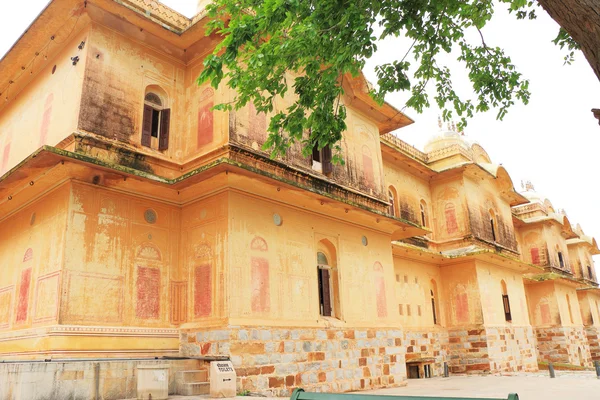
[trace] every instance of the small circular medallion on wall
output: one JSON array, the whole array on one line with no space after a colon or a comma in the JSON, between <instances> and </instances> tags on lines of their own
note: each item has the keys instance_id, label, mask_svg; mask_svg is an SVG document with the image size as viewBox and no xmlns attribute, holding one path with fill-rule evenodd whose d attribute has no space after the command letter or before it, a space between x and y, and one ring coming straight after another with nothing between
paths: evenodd
<instances>
[{"instance_id":1,"label":"small circular medallion on wall","mask_svg":"<svg viewBox=\"0 0 600 400\"><path fill-rule=\"evenodd\" d=\"M283 222L282 219L282 218L279 214L275 213L274 215L273 213L273 221L276 226L281 226Z\"/></svg>"},{"instance_id":2,"label":"small circular medallion on wall","mask_svg":"<svg viewBox=\"0 0 600 400\"><path fill-rule=\"evenodd\" d=\"M150 224L154 224L155 223L157 219L157 215L155 211L151 209L147 209L144 213L144 218L146 222Z\"/></svg>"},{"instance_id":3,"label":"small circular medallion on wall","mask_svg":"<svg viewBox=\"0 0 600 400\"><path fill-rule=\"evenodd\" d=\"M366 236L362 236L361 241L363 245L363 246L367 246L368 244L368 240Z\"/></svg>"},{"instance_id":4,"label":"small circular medallion on wall","mask_svg":"<svg viewBox=\"0 0 600 400\"><path fill-rule=\"evenodd\" d=\"M30 225L34 225L36 220L36 213L34 213L36 212L32 213L30 220Z\"/></svg>"},{"instance_id":5,"label":"small circular medallion on wall","mask_svg":"<svg viewBox=\"0 0 600 400\"><path fill-rule=\"evenodd\" d=\"M200 213L200 217L201 219L205 219L207 215L207 211L206 209L202 209Z\"/></svg>"},{"instance_id":6,"label":"small circular medallion on wall","mask_svg":"<svg viewBox=\"0 0 600 400\"><path fill-rule=\"evenodd\" d=\"M152 235L150 234L148 234L148 240L152 240Z\"/></svg>"}]
</instances>

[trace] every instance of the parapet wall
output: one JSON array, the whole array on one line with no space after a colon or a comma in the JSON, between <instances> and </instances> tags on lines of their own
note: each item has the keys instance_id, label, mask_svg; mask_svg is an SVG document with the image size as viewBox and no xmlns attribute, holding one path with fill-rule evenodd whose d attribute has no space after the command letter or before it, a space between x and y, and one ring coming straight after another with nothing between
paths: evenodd
<instances>
[{"instance_id":1,"label":"parapet wall","mask_svg":"<svg viewBox=\"0 0 600 400\"><path fill-rule=\"evenodd\" d=\"M0 400L26 399L31 400L64 399L79 400L98 399L111 400L137 398L137 376L136 369L138 365L169 364L169 394L176 394L176 381L179 371L207 369L201 360L143 360L95 361L89 360L62 362L42 362L0 363Z\"/></svg>"}]
</instances>

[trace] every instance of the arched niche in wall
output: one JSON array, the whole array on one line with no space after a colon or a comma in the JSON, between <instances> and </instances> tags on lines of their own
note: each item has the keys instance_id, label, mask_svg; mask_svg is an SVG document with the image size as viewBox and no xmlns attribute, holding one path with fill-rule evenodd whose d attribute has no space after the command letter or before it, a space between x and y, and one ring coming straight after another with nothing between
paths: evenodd
<instances>
[{"instance_id":1,"label":"arched niche in wall","mask_svg":"<svg viewBox=\"0 0 600 400\"><path fill-rule=\"evenodd\" d=\"M375 292L377 315L379 318L383 318L387 317L387 308L386 289L384 273L384 268L380 262L375 262L373 266L374 281L375 287Z\"/></svg>"},{"instance_id":2,"label":"arched niche in wall","mask_svg":"<svg viewBox=\"0 0 600 400\"><path fill-rule=\"evenodd\" d=\"M396 190L394 186L391 184L388 188L388 200L390 204L388 211L390 215L394 216L398 216L398 195Z\"/></svg>"},{"instance_id":3,"label":"arched niche in wall","mask_svg":"<svg viewBox=\"0 0 600 400\"><path fill-rule=\"evenodd\" d=\"M213 309L213 277L215 265L214 252L211 244L207 242L201 242L194 246L193 295L194 318L202 318L211 316Z\"/></svg>"},{"instance_id":4,"label":"arched niche in wall","mask_svg":"<svg viewBox=\"0 0 600 400\"><path fill-rule=\"evenodd\" d=\"M251 267L251 309L253 313L266 313L270 311L270 282L269 249L266 241L263 237L255 236L250 243Z\"/></svg>"},{"instance_id":5,"label":"arched niche in wall","mask_svg":"<svg viewBox=\"0 0 600 400\"><path fill-rule=\"evenodd\" d=\"M137 319L151 320L160 318L161 302L161 278L163 263L163 258L161 250L156 244L149 242L144 242L135 250L135 291L136 295L135 300L135 315Z\"/></svg>"},{"instance_id":6,"label":"arched niche in wall","mask_svg":"<svg viewBox=\"0 0 600 400\"><path fill-rule=\"evenodd\" d=\"M31 288L32 275L34 256L34 252L32 248L28 248L24 253L20 270L18 298L16 305L15 320L15 324L23 324L27 322L29 314L29 303Z\"/></svg>"}]
</instances>

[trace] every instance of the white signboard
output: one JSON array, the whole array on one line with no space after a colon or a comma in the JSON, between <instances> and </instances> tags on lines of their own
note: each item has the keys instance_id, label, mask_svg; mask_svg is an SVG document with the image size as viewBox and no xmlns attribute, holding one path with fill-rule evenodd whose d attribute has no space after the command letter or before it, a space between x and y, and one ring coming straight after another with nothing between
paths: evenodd
<instances>
[{"instance_id":1,"label":"white signboard","mask_svg":"<svg viewBox=\"0 0 600 400\"><path fill-rule=\"evenodd\" d=\"M228 397L236 397L236 374L231 361L214 361L210 363L210 396L215 398Z\"/></svg>"}]
</instances>

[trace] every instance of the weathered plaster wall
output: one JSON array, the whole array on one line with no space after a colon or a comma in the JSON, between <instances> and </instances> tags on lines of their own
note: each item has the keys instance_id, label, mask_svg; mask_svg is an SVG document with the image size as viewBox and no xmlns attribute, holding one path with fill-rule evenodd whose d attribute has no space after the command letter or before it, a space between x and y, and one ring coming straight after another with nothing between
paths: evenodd
<instances>
[{"instance_id":1,"label":"weathered plaster wall","mask_svg":"<svg viewBox=\"0 0 600 400\"><path fill-rule=\"evenodd\" d=\"M590 254L589 255L588 245L580 244L574 245L568 245L569 254L569 258L571 262L571 269L575 277L582 279L583 278L596 280L595 269L593 260ZM588 266L591 267L591 277L589 273Z\"/></svg>"},{"instance_id":2,"label":"weathered plaster wall","mask_svg":"<svg viewBox=\"0 0 600 400\"><path fill-rule=\"evenodd\" d=\"M0 276L0 332L18 330L58 323L58 315L63 260L65 253L65 236L69 191L68 185L62 185L38 200L28 205L12 215L0 220L0 257L2 268ZM27 350L6 342L0 345L0 353Z\"/></svg>"},{"instance_id":3,"label":"weathered plaster wall","mask_svg":"<svg viewBox=\"0 0 600 400\"><path fill-rule=\"evenodd\" d=\"M370 195L387 200L387 190L384 190L384 178L378 128L374 123L350 106L348 108L346 123L348 128L344 133L340 143L341 149L341 154L345 161L345 165L333 165L333 171L330 178L336 182ZM254 106L249 105L241 109L230 113L230 137L232 142L256 150L260 150L267 138L267 128L271 115L257 114ZM287 164L303 169L313 174L320 175L313 167L311 154L306 158L302 153L302 143L295 143L281 160ZM277 102L276 109L287 108L291 103L291 95Z\"/></svg>"},{"instance_id":4,"label":"weathered plaster wall","mask_svg":"<svg viewBox=\"0 0 600 400\"><path fill-rule=\"evenodd\" d=\"M432 213L432 199L430 186L428 180L420 178L414 171L410 171L402 167L400 163L396 164L386 160L383 164L386 189L386 196L388 191L391 191L395 197L394 211L396 215L420 225L422 224L421 211L420 207L422 202L424 203L425 213L425 226L431 227L433 223L434 217Z\"/></svg>"},{"instance_id":5,"label":"weathered plaster wall","mask_svg":"<svg viewBox=\"0 0 600 400\"><path fill-rule=\"evenodd\" d=\"M490 177L479 179L466 177L464 181L465 190L468 194L467 198L469 214L469 219L471 231L474 236L491 242L496 242L503 246L516 251L517 246L512 219L512 214L510 206L507 201L501 198L497 185L497 181ZM495 221L495 231L493 236L490 220L490 209L493 213Z\"/></svg>"},{"instance_id":6,"label":"weathered plaster wall","mask_svg":"<svg viewBox=\"0 0 600 400\"><path fill-rule=\"evenodd\" d=\"M108 190L95 186L73 182L69 211L69 223L67 228L61 313L61 324L157 327L167 327L173 325L170 299L173 295L170 290L179 277L177 273L180 223L180 209L147 199L143 199Z\"/></svg>"},{"instance_id":7,"label":"weathered plaster wall","mask_svg":"<svg viewBox=\"0 0 600 400\"><path fill-rule=\"evenodd\" d=\"M184 105L185 113L182 130L172 131L177 137L173 143L177 148L176 153L177 157L185 161L189 161L224 145L228 142L230 125L229 112L210 110L215 105L232 101L235 94L222 84L217 90L207 84L199 86L197 82L198 77L202 71L204 58L202 57L186 67L184 86L185 101ZM253 125L255 125L254 132L259 132L265 130L266 117L254 116ZM245 109L237 112L243 114Z\"/></svg>"},{"instance_id":8,"label":"weathered plaster wall","mask_svg":"<svg viewBox=\"0 0 600 400\"><path fill-rule=\"evenodd\" d=\"M228 317L227 312L228 295L226 283L229 279L226 274L230 270L227 265L228 237L228 194L220 194L193 203L184 207L182 211L180 258L182 268L172 275L171 288L171 294L172 322L177 323L182 323L187 321L195 326L213 326ZM231 291L236 291L240 288L234 287Z\"/></svg>"},{"instance_id":9,"label":"weathered plaster wall","mask_svg":"<svg viewBox=\"0 0 600 400\"><path fill-rule=\"evenodd\" d=\"M239 320L244 324L289 324L305 326L345 323L349 326L382 326L398 320L396 302L393 289L394 273L389 236L364 228L348 224L316 214L239 193L232 193L230 197L229 258L231 282L230 311L233 320ZM332 300L335 318L319 317L317 250L326 253L332 267L336 266L337 270L332 270L332 281L338 281L338 296L334 285ZM281 226L275 225L273 217L277 213L282 218ZM361 244L363 235L368 240L368 246Z\"/></svg>"},{"instance_id":10,"label":"weathered plaster wall","mask_svg":"<svg viewBox=\"0 0 600 400\"><path fill-rule=\"evenodd\" d=\"M445 325L445 308L441 299L441 293L443 286L440 269L437 265L427 264L400 257L394 257L395 282L394 286L396 299L398 303L394 312L398 315L401 325L410 329L425 330L440 328ZM431 291L435 300L436 324L434 322Z\"/></svg>"},{"instance_id":11,"label":"weathered plaster wall","mask_svg":"<svg viewBox=\"0 0 600 400\"><path fill-rule=\"evenodd\" d=\"M432 239L442 243L442 249L453 248L452 239L460 239L470 233L469 219L467 203L467 192L465 189L462 177L457 177L453 178L443 179L432 181L431 188L433 219L433 232Z\"/></svg>"},{"instance_id":12,"label":"weathered plaster wall","mask_svg":"<svg viewBox=\"0 0 600 400\"><path fill-rule=\"evenodd\" d=\"M448 328L469 326L473 325L478 326L484 323L483 319L481 299L481 293L478 286L477 270L473 260L448 266L441 267L441 278L443 282L443 286L442 295L445 300L445 321Z\"/></svg>"},{"instance_id":13,"label":"weathered plaster wall","mask_svg":"<svg viewBox=\"0 0 600 400\"><path fill-rule=\"evenodd\" d=\"M546 281L546 282L526 284L526 289L532 320L538 343L538 359L542 361L566 363L589 366L591 362L590 345L587 338L587 333L584 328L577 293L574 287L555 281Z\"/></svg>"},{"instance_id":14,"label":"weathered plaster wall","mask_svg":"<svg viewBox=\"0 0 600 400\"><path fill-rule=\"evenodd\" d=\"M189 138L189 128L186 124L188 117L186 113L184 90L185 78L185 70L184 66L165 55L135 42L120 34L94 22L90 35L88 47L89 56L86 65L81 105L79 116L79 129L134 146L139 152L169 159L181 158L182 154L178 151ZM167 108L171 108L169 148L163 152L141 146L141 138L144 97L148 87L156 88Z\"/></svg>"},{"instance_id":15,"label":"weathered plaster wall","mask_svg":"<svg viewBox=\"0 0 600 400\"><path fill-rule=\"evenodd\" d=\"M537 327L551 326L561 324L561 314L556 296L554 290L554 283L550 281L535 283L527 283L525 287L529 308L530 319L532 326Z\"/></svg>"},{"instance_id":16,"label":"weathered plaster wall","mask_svg":"<svg viewBox=\"0 0 600 400\"><path fill-rule=\"evenodd\" d=\"M83 41L89 42L89 29L84 29L65 43L58 44L52 43L52 52L47 61L40 55L29 70L22 72L26 77L33 71L31 82L19 93L9 90L2 94L2 102L7 97L10 103L0 111L0 176L6 172L43 145L55 145L74 131L77 126L77 117L81 95L87 51L78 49L78 45ZM71 57L79 56L80 62L73 66ZM63 49L57 51L57 46Z\"/></svg>"},{"instance_id":17,"label":"weathered plaster wall","mask_svg":"<svg viewBox=\"0 0 600 400\"><path fill-rule=\"evenodd\" d=\"M481 302L484 322L486 326L522 326L529 327L530 325L524 286L522 277L519 272L500 267L490 263L477 261L477 278L480 292L482 293ZM507 323L504 313L502 281L506 283L506 288L509 299L512 321Z\"/></svg>"},{"instance_id":18,"label":"weathered plaster wall","mask_svg":"<svg viewBox=\"0 0 600 400\"><path fill-rule=\"evenodd\" d=\"M590 291L577 291L578 300L581 313L581 317L584 325L587 326L600 326L600 295Z\"/></svg>"}]
</instances>

